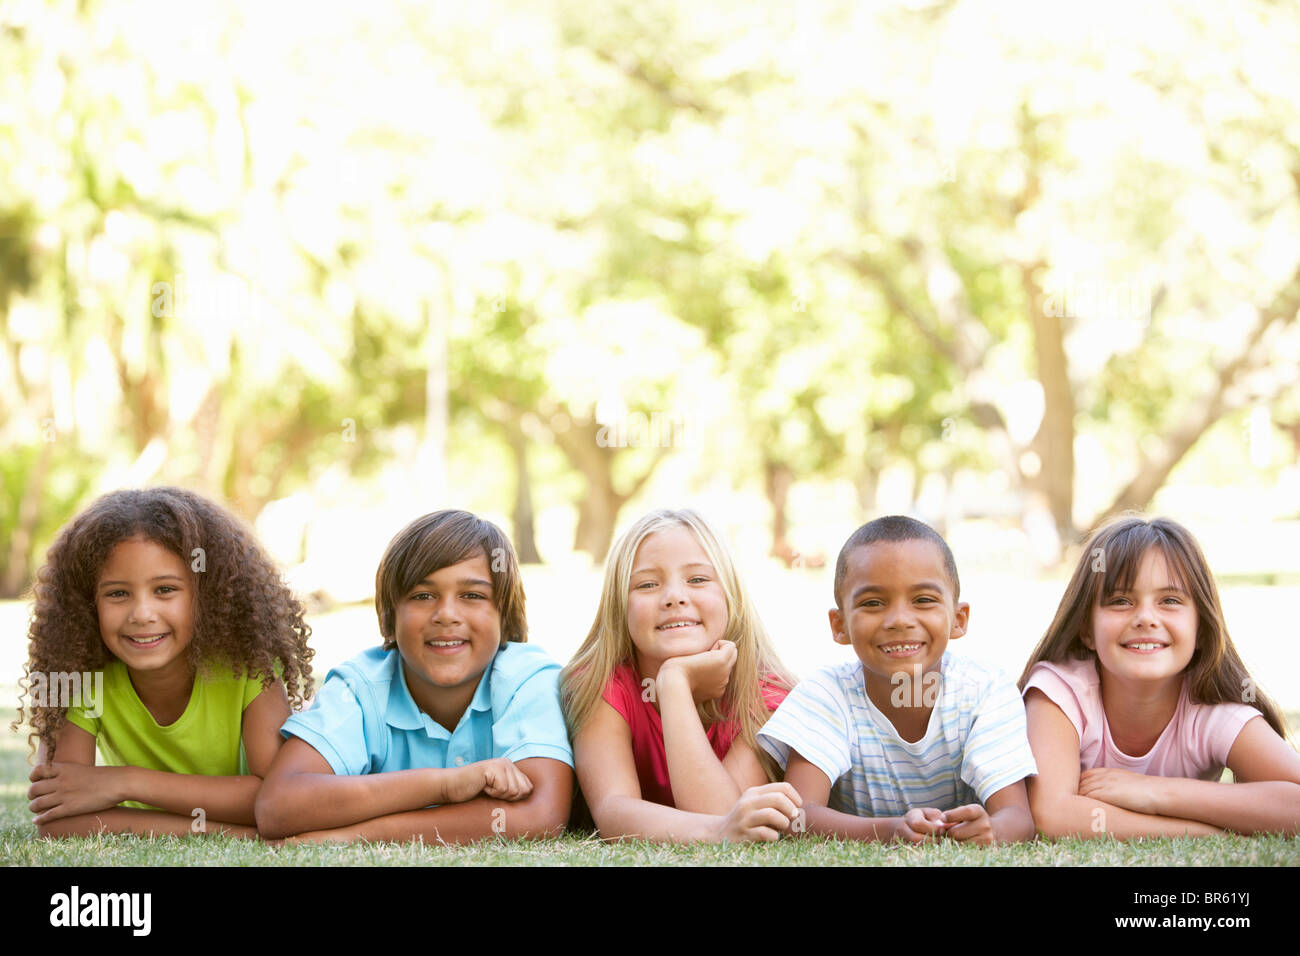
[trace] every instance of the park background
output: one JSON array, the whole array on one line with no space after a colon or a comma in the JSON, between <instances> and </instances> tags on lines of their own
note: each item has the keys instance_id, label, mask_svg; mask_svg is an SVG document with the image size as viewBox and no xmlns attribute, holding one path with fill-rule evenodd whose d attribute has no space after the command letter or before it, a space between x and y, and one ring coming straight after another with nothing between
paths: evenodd
<instances>
[{"instance_id":1,"label":"park background","mask_svg":"<svg viewBox=\"0 0 1300 956\"><path fill-rule=\"evenodd\" d=\"M881 513L912 512L949 537L972 610L970 634L952 647L1017 673L1051 617L1083 535L1105 517L1131 509L1172 516L1197 533L1220 580L1230 629L1255 677L1293 716L1300 712L1300 208L1300 13L1273 2L1061 5L1024 2L538 2L315 4L308 18L290 5L6 1L0 8L0 455L0 691L13 702L26 655L27 591L54 533L95 495L118 487L175 483L215 496L249 521L310 607L316 673L378 641L371 601L375 565L389 537L413 517L441 507L467 507L506 528L524 561L532 640L565 662L591 626L605 553L617 531L650 507L693 505L725 530L781 654L797 674L846 659L825 625L835 553L853 527ZM4 806L23 806L25 742L5 729Z\"/></svg>"}]
</instances>

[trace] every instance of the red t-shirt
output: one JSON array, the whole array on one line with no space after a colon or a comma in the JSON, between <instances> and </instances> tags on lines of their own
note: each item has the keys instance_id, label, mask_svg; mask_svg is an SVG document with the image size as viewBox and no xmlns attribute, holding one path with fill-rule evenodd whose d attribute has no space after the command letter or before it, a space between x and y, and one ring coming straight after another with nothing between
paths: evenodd
<instances>
[{"instance_id":1,"label":"red t-shirt","mask_svg":"<svg viewBox=\"0 0 1300 956\"><path fill-rule=\"evenodd\" d=\"M631 733L634 760L643 799L671 807L675 806L669 777L661 715L649 700L643 699L644 689L634 665L626 663L616 667L601 696L628 722ZM738 732L734 721L717 722L706 729L706 736L720 761L726 756ZM787 689L764 679L762 686L764 701L769 711L775 711L788 694Z\"/></svg>"}]
</instances>

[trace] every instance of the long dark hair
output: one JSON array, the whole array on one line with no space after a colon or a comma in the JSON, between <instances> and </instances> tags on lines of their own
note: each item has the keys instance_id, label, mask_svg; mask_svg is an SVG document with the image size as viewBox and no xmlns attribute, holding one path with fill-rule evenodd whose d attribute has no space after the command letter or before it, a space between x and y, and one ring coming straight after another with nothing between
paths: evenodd
<instances>
[{"instance_id":1,"label":"long dark hair","mask_svg":"<svg viewBox=\"0 0 1300 956\"><path fill-rule=\"evenodd\" d=\"M1041 661L1060 663L1069 660L1096 660L1096 653L1084 644L1081 636L1091 630L1093 612L1100 602L1132 586L1143 558L1152 547L1163 555L1171 572L1194 602L1198 615L1196 648L1185 672L1190 699L1200 704L1243 703L1258 709L1270 726L1285 740L1288 736L1284 713L1255 683L1240 658L1227 630L1215 581L1197 541L1185 527L1168 518L1145 519L1127 515L1107 523L1092 535L1070 580L1051 625L1033 651L1018 683L1022 692L1032 667Z\"/></svg>"}]
</instances>

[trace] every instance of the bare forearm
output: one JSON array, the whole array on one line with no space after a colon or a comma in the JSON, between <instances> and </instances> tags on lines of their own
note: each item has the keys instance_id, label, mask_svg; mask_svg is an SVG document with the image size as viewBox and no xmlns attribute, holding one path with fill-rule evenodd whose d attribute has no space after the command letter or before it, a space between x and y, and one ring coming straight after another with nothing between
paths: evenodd
<instances>
[{"instance_id":1,"label":"bare forearm","mask_svg":"<svg viewBox=\"0 0 1300 956\"><path fill-rule=\"evenodd\" d=\"M1300 785L1286 781L1265 781L1246 783L1227 783L1180 778L1159 778L1153 789L1156 811L1162 815L1194 819L1216 827L1247 835L1266 832L1277 832L1294 835L1300 832Z\"/></svg>"},{"instance_id":2,"label":"bare forearm","mask_svg":"<svg viewBox=\"0 0 1300 956\"><path fill-rule=\"evenodd\" d=\"M1046 837L1076 836L1084 839L1110 837L1117 838L1201 836L1219 834L1220 829L1196 820L1135 812L1084 796L1067 794L1050 801L1041 800L1032 804L1034 820L1040 833Z\"/></svg>"},{"instance_id":3,"label":"bare forearm","mask_svg":"<svg viewBox=\"0 0 1300 956\"><path fill-rule=\"evenodd\" d=\"M62 818L37 827L41 837L91 836L106 833L130 833L145 836L159 836L170 835L181 836L223 834L228 836L255 839L259 836L256 828L206 819L197 824L198 819L165 812L127 808L114 808L96 813Z\"/></svg>"},{"instance_id":4,"label":"bare forearm","mask_svg":"<svg viewBox=\"0 0 1300 956\"><path fill-rule=\"evenodd\" d=\"M658 688L669 778L672 786L674 804L682 811L717 815L726 815L739 798L741 791L714 751L700 720L689 684L683 677L676 677L670 672L662 675Z\"/></svg>"},{"instance_id":5,"label":"bare forearm","mask_svg":"<svg viewBox=\"0 0 1300 956\"><path fill-rule=\"evenodd\" d=\"M481 797L467 802L380 816L349 827L341 827L339 837L360 840L394 842L409 842L418 838L429 844L459 844L498 836L508 839L555 837L564 830L567 819L567 807L526 806Z\"/></svg>"},{"instance_id":6,"label":"bare forearm","mask_svg":"<svg viewBox=\"0 0 1300 956\"><path fill-rule=\"evenodd\" d=\"M423 808L445 801L452 776L460 771L430 768L361 775L343 775L310 773L276 774L266 780L257 802L257 824L265 837L281 837L308 831L345 827L376 818Z\"/></svg>"},{"instance_id":7,"label":"bare forearm","mask_svg":"<svg viewBox=\"0 0 1300 956\"><path fill-rule=\"evenodd\" d=\"M248 826L255 826L254 805L262 780L254 775L228 776L210 776L174 773L132 766L105 768L113 775L113 789L118 800L130 800L151 805L172 814L190 817L200 808L205 816Z\"/></svg>"},{"instance_id":8,"label":"bare forearm","mask_svg":"<svg viewBox=\"0 0 1300 956\"><path fill-rule=\"evenodd\" d=\"M990 821L995 841L999 843L1021 842L1032 840L1037 833L1031 812L1026 808L1018 806L1009 806L990 814Z\"/></svg>"},{"instance_id":9,"label":"bare forearm","mask_svg":"<svg viewBox=\"0 0 1300 956\"><path fill-rule=\"evenodd\" d=\"M694 842L716 842L720 840L719 826L722 816L681 810L633 797L619 796L607 798L597 806L591 806L592 816L603 839L633 838L661 842L689 843Z\"/></svg>"},{"instance_id":10,"label":"bare forearm","mask_svg":"<svg viewBox=\"0 0 1300 956\"><path fill-rule=\"evenodd\" d=\"M805 802L802 809L805 816L805 832L820 835L832 835L847 839L886 842L896 838L901 820L896 817L862 817L837 811L825 806L815 805Z\"/></svg>"}]
</instances>

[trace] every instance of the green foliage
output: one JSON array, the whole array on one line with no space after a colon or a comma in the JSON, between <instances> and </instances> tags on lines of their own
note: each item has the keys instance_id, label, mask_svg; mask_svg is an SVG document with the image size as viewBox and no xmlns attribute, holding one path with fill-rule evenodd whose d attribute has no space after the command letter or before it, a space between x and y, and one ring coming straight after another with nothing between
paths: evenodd
<instances>
[{"instance_id":1,"label":"green foliage","mask_svg":"<svg viewBox=\"0 0 1300 956\"><path fill-rule=\"evenodd\" d=\"M1073 413L1063 423L1116 458L1077 465L1081 481L1103 472L1111 495L1175 432L1201 409L1277 403L1282 423L1298 394L1284 377L1300 334L1284 293L1296 270L1295 89L1285 81L1298 25L1271 4L1230 11L1207 1L1145 11L1123 32L1091 8L994 12L960 1L921 11L840 3L804 9L724 2L703 13L683 0L613 3L593 19L587 4L503 2L475 9L401 3L383 10L322 11L308 38L287 40L270 15L228 11L200 30L133 4L37 5L0 29L0 101L13 105L0 131L0 345L5 447L30 448L36 422L56 406L76 449L55 458L85 488L102 474L132 473L147 449L163 447L163 462L144 478L218 488L248 515L340 463L363 474L383 466L394 435L427 427L430 357L445 350L452 443L488 440L503 457L521 433L538 468L538 507L608 496L609 522L670 454L691 455L689 475L754 487L773 469L804 482L846 478L864 489L890 465L913 473L1004 470L1014 492L1035 486L1020 453L1049 443L1008 439L1017 386L1063 374ZM688 448L591 448L596 417L694 413L700 439ZM259 308L154 315L152 284L184 277L196 287L234 281ZM1246 354L1244 331L1276 300L1281 311L1266 346ZM1244 355L1240 380L1260 371L1265 383L1222 389L1216 371ZM47 495L35 526L57 525L67 506ZM1044 299L1064 308L1061 335L1040 320ZM351 419L373 440L339 444L341 422ZM1054 348L1067 357L1064 373L1038 368ZM267 39L284 46L284 57L265 58ZM16 530L0 525L0 555ZM1074 482L1043 461L1051 481Z\"/></svg>"}]
</instances>

